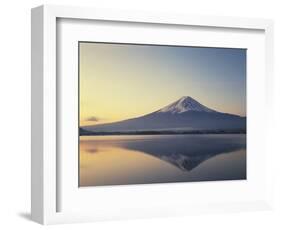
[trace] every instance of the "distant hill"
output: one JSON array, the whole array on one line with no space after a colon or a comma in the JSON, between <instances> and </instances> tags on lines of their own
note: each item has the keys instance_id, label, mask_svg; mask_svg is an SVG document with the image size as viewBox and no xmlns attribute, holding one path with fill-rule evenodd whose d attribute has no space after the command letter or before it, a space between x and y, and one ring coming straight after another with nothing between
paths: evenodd
<instances>
[{"instance_id":1,"label":"distant hill","mask_svg":"<svg viewBox=\"0 0 281 230\"><path fill-rule=\"evenodd\" d=\"M87 130L83 128L79 128L79 134L83 136L84 135L89 135L93 132Z\"/></svg>"},{"instance_id":2,"label":"distant hill","mask_svg":"<svg viewBox=\"0 0 281 230\"><path fill-rule=\"evenodd\" d=\"M203 105L191 97L185 96L163 108L149 114L139 117L112 123L102 124L90 126L86 126L81 129L80 135L87 135L92 132L96 133L101 132L152 132L167 132L198 131L203 130L209 132L219 130L224 131L231 130L246 131L246 117L242 117L237 115L219 112Z\"/></svg>"}]
</instances>

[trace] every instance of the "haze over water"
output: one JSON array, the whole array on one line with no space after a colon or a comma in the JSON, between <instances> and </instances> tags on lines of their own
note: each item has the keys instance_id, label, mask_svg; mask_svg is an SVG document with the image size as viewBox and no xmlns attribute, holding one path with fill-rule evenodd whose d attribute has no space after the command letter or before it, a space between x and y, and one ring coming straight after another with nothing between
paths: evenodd
<instances>
[{"instance_id":1,"label":"haze over water","mask_svg":"<svg viewBox=\"0 0 281 230\"><path fill-rule=\"evenodd\" d=\"M155 135L151 136L147 135L123 136L86 136L80 137L80 186L122 185L129 184L164 183L171 182L206 181L225 180L235 180L246 179L246 134L223 135L217 134L209 134L207 135Z\"/></svg>"}]
</instances>

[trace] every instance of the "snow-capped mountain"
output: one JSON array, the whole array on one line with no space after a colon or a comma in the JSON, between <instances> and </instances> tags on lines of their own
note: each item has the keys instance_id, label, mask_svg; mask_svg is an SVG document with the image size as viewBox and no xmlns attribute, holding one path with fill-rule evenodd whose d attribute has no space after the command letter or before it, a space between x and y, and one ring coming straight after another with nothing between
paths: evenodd
<instances>
[{"instance_id":1,"label":"snow-capped mountain","mask_svg":"<svg viewBox=\"0 0 281 230\"><path fill-rule=\"evenodd\" d=\"M186 96L152 113L139 117L117 122L82 127L85 131L96 132L128 132L151 131L176 131L213 130L246 130L246 117L243 117L236 115L219 112L209 108L203 105L191 97Z\"/></svg>"},{"instance_id":2,"label":"snow-capped mountain","mask_svg":"<svg viewBox=\"0 0 281 230\"><path fill-rule=\"evenodd\" d=\"M193 97L185 96L183 97L180 98L180 99L173 103L159 110L158 112L169 112L173 114L178 113L183 113L189 111L208 112L217 112L217 111L210 109L200 103L192 98Z\"/></svg>"}]
</instances>

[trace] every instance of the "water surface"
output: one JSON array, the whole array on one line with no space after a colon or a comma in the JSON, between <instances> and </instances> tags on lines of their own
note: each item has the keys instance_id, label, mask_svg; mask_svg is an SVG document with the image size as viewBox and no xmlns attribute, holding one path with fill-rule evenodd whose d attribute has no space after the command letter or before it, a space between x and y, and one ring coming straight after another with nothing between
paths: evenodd
<instances>
[{"instance_id":1,"label":"water surface","mask_svg":"<svg viewBox=\"0 0 281 230\"><path fill-rule=\"evenodd\" d=\"M214 180L233 180L246 179L246 134L199 134L189 135L145 135L111 136L80 136L80 149L79 186L86 186L117 185L132 184L162 183L173 182L207 181Z\"/></svg>"}]
</instances>

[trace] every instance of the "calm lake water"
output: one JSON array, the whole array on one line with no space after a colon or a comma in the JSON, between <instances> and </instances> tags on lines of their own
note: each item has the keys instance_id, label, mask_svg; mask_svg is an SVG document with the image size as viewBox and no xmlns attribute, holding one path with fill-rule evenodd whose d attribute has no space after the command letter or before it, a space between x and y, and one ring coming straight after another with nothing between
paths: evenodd
<instances>
[{"instance_id":1,"label":"calm lake water","mask_svg":"<svg viewBox=\"0 0 281 230\"><path fill-rule=\"evenodd\" d=\"M222 180L231 180L246 179L246 134L209 134L203 135L162 135L108 136L80 136L80 186L122 185L127 184L139 184L156 183L179 182Z\"/></svg>"}]
</instances>

